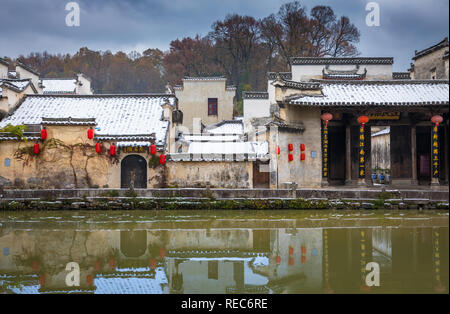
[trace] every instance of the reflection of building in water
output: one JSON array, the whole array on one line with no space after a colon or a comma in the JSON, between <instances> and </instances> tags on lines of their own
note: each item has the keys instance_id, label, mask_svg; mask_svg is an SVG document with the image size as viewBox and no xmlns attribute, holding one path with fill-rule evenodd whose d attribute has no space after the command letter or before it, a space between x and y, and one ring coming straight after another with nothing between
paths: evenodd
<instances>
[{"instance_id":1,"label":"reflection of building in water","mask_svg":"<svg viewBox=\"0 0 450 314\"><path fill-rule=\"evenodd\" d=\"M427 227L325 228L298 228L294 226L290 228L255 229L249 228L181 229L101 230L55 230L41 229L8 231L4 228L0 234L0 290L21 293L83 292L92 293L288 293L315 292L363 292L368 290L363 284L365 277L364 267L368 262L377 261L381 267L381 287L370 289L375 292L417 292L429 290L446 291L448 284L448 227L432 228ZM67 273L65 269L68 262L77 262L80 266L80 287L67 287L65 281Z\"/></svg>"}]
</instances>

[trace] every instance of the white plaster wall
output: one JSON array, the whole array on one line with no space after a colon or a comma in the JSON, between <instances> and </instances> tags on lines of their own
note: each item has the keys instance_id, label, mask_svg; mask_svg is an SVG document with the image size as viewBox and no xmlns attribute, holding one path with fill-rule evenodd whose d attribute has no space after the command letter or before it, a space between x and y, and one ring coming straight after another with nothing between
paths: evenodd
<instances>
[{"instance_id":1,"label":"white plaster wall","mask_svg":"<svg viewBox=\"0 0 450 314\"><path fill-rule=\"evenodd\" d=\"M292 65L292 81L308 81L312 79L322 79L322 71L325 67L325 65ZM361 65L358 73L362 73L366 67L367 73L366 79L392 79L392 65ZM355 69L355 65L330 65L330 69L335 70L350 70Z\"/></svg>"},{"instance_id":2,"label":"white plaster wall","mask_svg":"<svg viewBox=\"0 0 450 314\"><path fill-rule=\"evenodd\" d=\"M244 123L248 123L246 122L253 118L269 117L270 115L270 103L269 99L244 99L243 102L244 119Z\"/></svg>"},{"instance_id":3,"label":"white plaster wall","mask_svg":"<svg viewBox=\"0 0 450 314\"><path fill-rule=\"evenodd\" d=\"M278 180L279 186L286 182L293 182L297 183L299 187L307 187L309 188L320 187L322 182L322 171L321 132L321 128L320 109L303 109L297 106L289 106L284 110L289 122L302 122L305 128L304 133L294 133L283 131L279 131L278 138L278 144L281 150L281 154L275 162L278 162ZM305 153L306 157L304 162L300 161L300 144L305 144L306 148ZM288 160L288 144L293 144L294 151L292 152L294 159L291 163ZM315 158L312 158L311 152L315 151Z\"/></svg>"},{"instance_id":4,"label":"white plaster wall","mask_svg":"<svg viewBox=\"0 0 450 314\"><path fill-rule=\"evenodd\" d=\"M0 64L0 79L7 78L8 76L8 67L5 65L1 63Z\"/></svg>"},{"instance_id":5,"label":"white plaster wall","mask_svg":"<svg viewBox=\"0 0 450 314\"><path fill-rule=\"evenodd\" d=\"M78 81L82 83L81 87L80 85L77 85L76 88L76 94L83 95L92 95L93 93L91 89L91 83L84 75L80 74L78 74Z\"/></svg>"}]
</instances>

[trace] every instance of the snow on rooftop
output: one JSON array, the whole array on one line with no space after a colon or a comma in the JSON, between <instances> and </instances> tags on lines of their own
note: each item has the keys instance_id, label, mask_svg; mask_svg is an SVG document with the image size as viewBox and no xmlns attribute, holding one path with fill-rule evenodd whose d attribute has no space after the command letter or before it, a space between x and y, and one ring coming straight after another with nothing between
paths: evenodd
<instances>
[{"instance_id":1,"label":"snow on rooftop","mask_svg":"<svg viewBox=\"0 0 450 314\"><path fill-rule=\"evenodd\" d=\"M142 135L156 133L156 143L159 145L165 145L169 121L162 121L163 110L161 106L168 100L172 106L175 102L175 97L171 95L117 95L77 96L64 96L28 96L13 115L0 122L0 128L10 123L14 125L27 124L40 124L42 121L42 117L51 118L94 118L97 124L96 131L96 135Z\"/></svg>"},{"instance_id":2,"label":"snow on rooftop","mask_svg":"<svg viewBox=\"0 0 450 314\"><path fill-rule=\"evenodd\" d=\"M268 142L205 142L194 142L189 145L188 153L191 154L248 154L255 155L258 157L265 157L268 153Z\"/></svg>"},{"instance_id":3,"label":"snow on rooftop","mask_svg":"<svg viewBox=\"0 0 450 314\"><path fill-rule=\"evenodd\" d=\"M385 82L379 81L377 82L363 81L360 83L321 83L323 95L323 97L317 96L313 96L299 97L291 100L290 104L311 105L364 105L410 105L415 104L419 105L430 104L431 102L442 103L449 103L449 87L448 82L427 82L403 83L393 83L389 81Z\"/></svg>"},{"instance_id":4,"label":"snow on rooftop","mask_svg":"<svg viewBox=\"0 0 450 314\"><path fill-rule=\"evenodd\" d=\"M75 93L76 83L76 79L42 79L43 90L44 94L61 93Z\"/></svg>"},{"instance_id":5,"label":"snow on rooftop","mask_svg":"<svg viewBox=\"0 0 450 314\"><path fill-rule=\"evenodd\" d=\"M370 136L374 137L383 135L391 133L390 132L390 128L385 128L387 129L384 129L373 134Z\"/></svg>"},{"instance_id":6,"label":"snow on rooftop","mask_svg":"<svg viewBox=\"0 0 450 314\"><path fill-rule=\"evenodd\" d=\"M205 133L218 134L243 134L244 132L243 121L241 120L225 120L218 123L207 126L204 130Z\"/></svg>"},{"instance_id":7,"label":"snow on rooftop","mask_svg":"<svg viewBox=\"0 0 450 314\"><path fill-rule=\"evenodd\" d=\"M212 133L211 134L193 135L184 135L183 138L185 141L196 142L208 142L206 141L215 142L223 142L238 141L240 140L240 136L236 134L235 136L234 134L228 135L216 135Z\"/></svg>"}]
</instances>

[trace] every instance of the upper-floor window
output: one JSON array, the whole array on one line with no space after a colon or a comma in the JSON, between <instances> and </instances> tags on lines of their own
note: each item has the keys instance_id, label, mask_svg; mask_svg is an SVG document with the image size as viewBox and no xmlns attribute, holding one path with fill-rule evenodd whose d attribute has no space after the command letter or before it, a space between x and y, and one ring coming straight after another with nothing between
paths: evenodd
<instances>
[{"instance_id":1,"label":"upper-floor window","mask_svg":"<svg viewBox=\"0 0 450 314\"><path fill-rule=\"evenodd\" d=\"M432 68L434 69L431 69L430 74L432 80L435 80L436 78L436 68Z\"/></svg>"},{"instance_id":2,"label":"upper-floor window","mask_svg":"<svg viewBox=\"0 0 450 314\"><path fill-rule=\"evenodd\" d=\"M218 103L218 99L216 98L208 98L208 115L217 115L218 109L217 110Z\"/></svg>"}]
</instances>

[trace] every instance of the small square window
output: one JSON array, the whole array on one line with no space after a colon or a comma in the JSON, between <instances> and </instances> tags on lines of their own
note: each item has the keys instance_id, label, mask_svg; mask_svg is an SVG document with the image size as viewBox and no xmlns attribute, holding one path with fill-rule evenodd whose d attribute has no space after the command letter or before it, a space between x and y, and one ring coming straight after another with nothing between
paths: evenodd
<instances>
[{"instance_id":1,"label":"small square window","mask_svg":"<svg viewBox=\"0 0 450 314\"><path fill-rule=\"evenodd\" d=\"M217 115L218 99L216 98L208 98L208 115Z\"/></svg>"}]
</instances>

